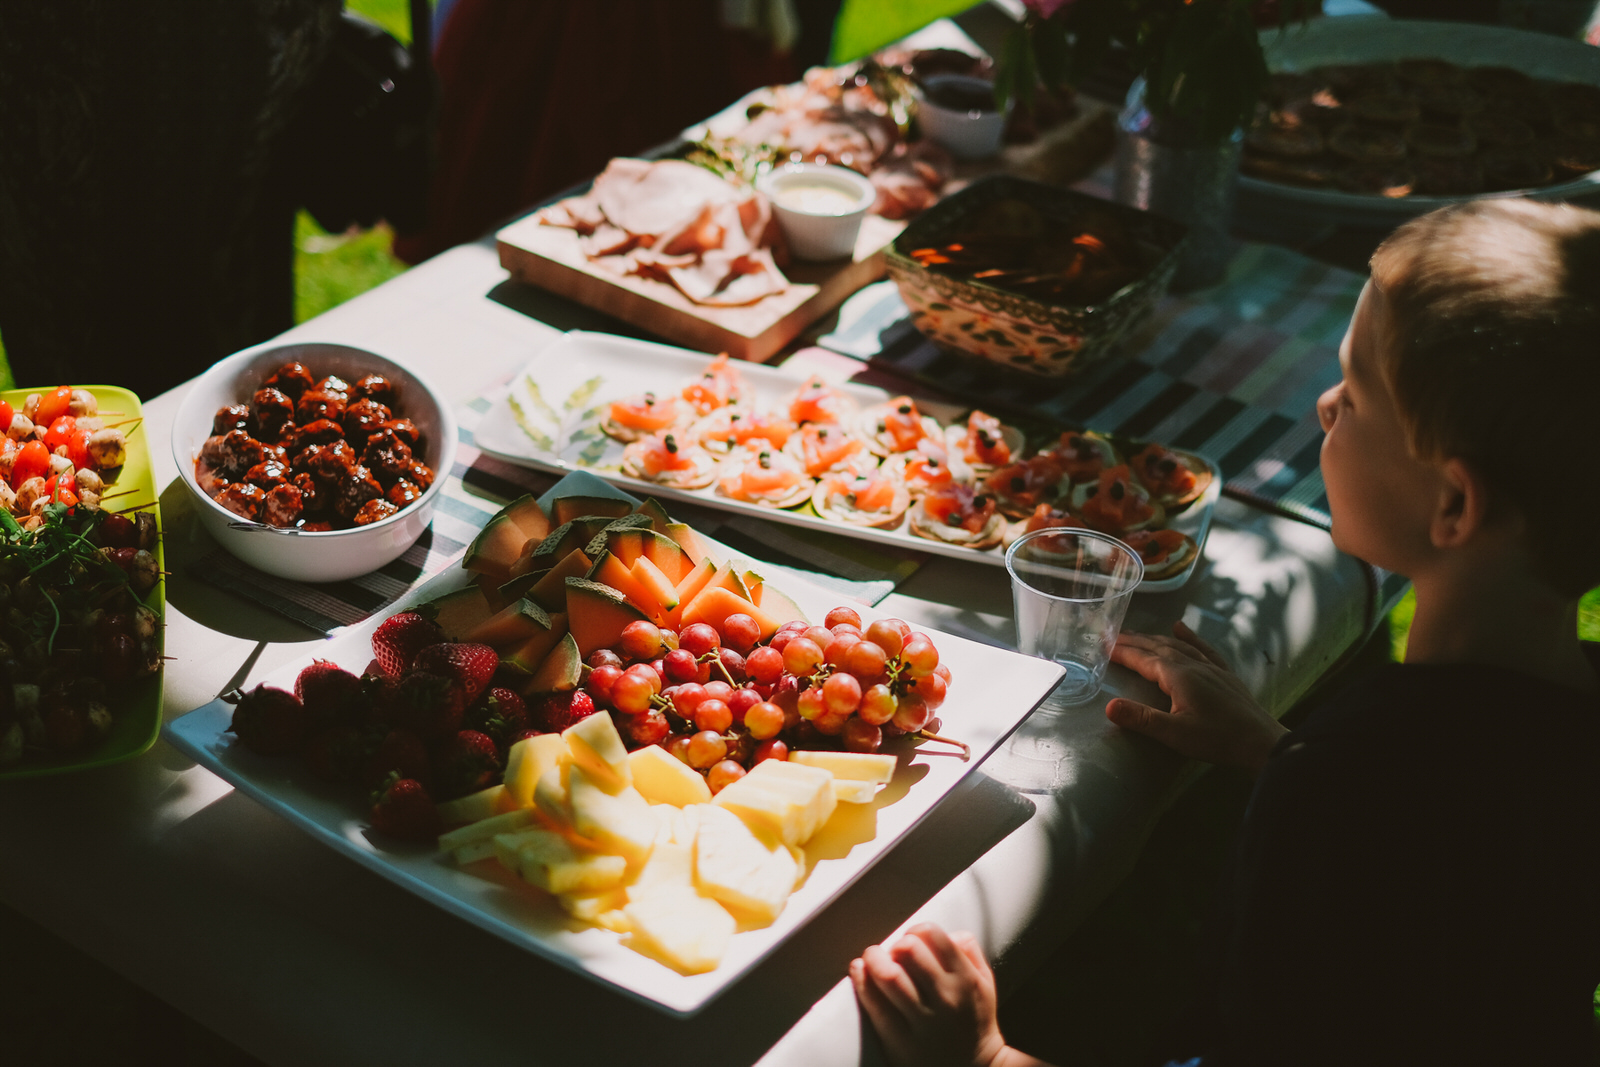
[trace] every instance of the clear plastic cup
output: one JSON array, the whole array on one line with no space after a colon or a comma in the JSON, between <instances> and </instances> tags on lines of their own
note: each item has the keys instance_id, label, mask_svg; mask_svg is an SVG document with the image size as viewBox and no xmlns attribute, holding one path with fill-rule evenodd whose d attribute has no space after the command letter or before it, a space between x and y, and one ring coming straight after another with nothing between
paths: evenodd
<instances>
[{"instance_id":1,"label":"clear plastic cup","mask_svg":"<svg viewBox=\"0 0 1600 1067\"><path fill-rule=\"evenodd\" d=\"M1004 559L1012 581L1019 652L1053 660L1067 670L1055 693L1056 700L1069 704L1084 703L1098 694L1132 594L1144 577L1143 561L1128 546L1108 535L1079 528L1047 528L1020 536L1009 548Z\"/></svg>"}]
</instances>

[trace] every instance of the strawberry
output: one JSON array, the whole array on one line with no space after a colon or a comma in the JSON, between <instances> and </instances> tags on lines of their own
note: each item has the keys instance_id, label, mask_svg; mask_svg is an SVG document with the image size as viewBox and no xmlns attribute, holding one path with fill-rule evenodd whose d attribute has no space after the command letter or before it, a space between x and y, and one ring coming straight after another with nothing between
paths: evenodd
<instances>
[{"instance_id":1,"label":"strawberry","mask_svg":"<svg viewBox=\"0 0 1600 1067\"><path fill-rule=\"evenodd\" d=\"M386 733L366 763L366 780L369 785L383 783L393 772L403 778L413 779L426 786L432 781L432 760L422 739L415 732L398 727Z\"/></svg>"},{"instance_id":2,"label":"strawberry","mask_svg":"<svg viewBox=\"0 0 1600 1067\"><path fill-rule=\"evenodd\" d=\"M512 690L499 686L488 689L483 699L469 711L467 718L468 727L487 734L496 741L504 752L528 727L528 712L522 697Z\"/></svg>"},{"instance_id":3,"label":"strawberry","mask_svg":"<svg viewBox=\"0 0 1600 1067\"><path fill-rule=\"evenodd\" d=\"M353 722L360 707L363 686L361 679L331 662L319 659L303 669L296 678L294 692L305 707L311 722L319 724Z\"/></svg>"},{"instance_id":4,"label":"strawberry","mask_svg":"<svg viewBox=\"0 0 1600 1067\"><path fill-rule=\"evenodd\" d=\"M306 744L302 755L312 772L320 779L331 783L348 782L357 778L356 769L363 766L365 751L368 747L360 730L353 726L337 724L323 727L312 734Z\"/></svg>"},{"instance_id":5,"label":"strawberry","mask_svg":"<svg viewBox=\"0 0 1600 1067\"><path fill-rule=\"evenodd\" d=\"M387 728L395 723L400 712L403 686L401 678L370 672L362 676L362 698L359 707L359 720L365 726Z\"/></svg>"},{"instance_id":6,"label":"strawberry","mask_svg":"<svg viewBox=\"0 0 1600 1067\"><path fill-rule=\"evenodd\" d=\"M423 785L415 780L392 774L374 794L370 815L373 829L385 835L409 839L430 839L438 835L440 822L436 806Z\"/></svg>"},{"instance_id":7,"label":"strawberry","mask_svg":"<svg viewBox=\"0 0 1600 1067\"><path fill-rule=\"evenodd\" d=\"M493 740L485 734L475 731L463 730L447 743L439 754L437 765L441 796L452 798L462 796L489 787L499 778L502 766L498 751Z\"/></svg>"},{"instance_id":8,"label":"strawberry","mask_svg":"<svg viewBox=\"0 0 1600 1067\"><path fill-rule=\"evenodd\" d=\"M402 612L385 620L373 634L372 641L375 660L382 672L391 676L398 676L411 666L418 651L441 640L443 635L436 623L415 612Z\"/></svg>"},{"instance_id":9,"label":"strawberry","mask_svg":"<svg viewBox=\"0 0 1600 1067\"><path fill-rule=\"evenodd\" d=\"M387 716L388 721L411 729L427 743L441 742L451 737L460 729L465 711L469 703L464 687L454 678L423 670L413 670L407 672L399 681L395 691L395 706Z\"/></svg>"},{"instance_id":10,"label":"strawberry","mask_svg":"<svg viewBox=\"0 0 1600 1067\"><path fill-rule=\"evenodd\" d=\"M553 693L537 698L530 715L531 725L546 732L560 732L594 713L595 706L589 694L581 690Z\"/></svg>"},{"instance_id":11,"label":"strawberry","mask_svg":"<svg viewBox=\"0 0 1600 1067\"><path fill-rule=\"evenodd\" d=\"M498 652L484 644L440 642L430 645L418 651L412 663L413 668L455 678L463 685L467 693L467 701L470 705L488 686L499 664Z\"/></svg>"},{"instance_id":12,"label":"strawberry","mask_svg":"<svg viewBox=\"0 0 1600 1067\"><path fill-rule=\"evenodd\" d=\"M303 744L309 731L309 720L300 699L286 690L261 684L247 694L236 691L223 698L236 706L229 729L247 748L264 755L283 755L293 752Z\"/></svg>"}]
</instances>

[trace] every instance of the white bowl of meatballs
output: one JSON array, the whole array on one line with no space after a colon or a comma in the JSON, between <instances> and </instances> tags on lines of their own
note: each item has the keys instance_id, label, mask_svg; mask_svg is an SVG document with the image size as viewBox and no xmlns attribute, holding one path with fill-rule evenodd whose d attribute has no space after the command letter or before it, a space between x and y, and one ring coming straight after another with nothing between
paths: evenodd
<instances>
[{"instance_id":1,"label":"white bowl of meatballs","mask_svg":"<svg viewBox=\"0 0 1600 1067\"><path fill-rule=\"evenodd\" d=\"M308 583L341 581L371 572L401 556L427 529L454 458L457 430L452 413L424 379L391 360L366 350L338 344L310 343L260 345L220 360L195 382L180 408L172 433L173 455L205 528L228 552L267 574Z\"/></svg>"}]
</instances>

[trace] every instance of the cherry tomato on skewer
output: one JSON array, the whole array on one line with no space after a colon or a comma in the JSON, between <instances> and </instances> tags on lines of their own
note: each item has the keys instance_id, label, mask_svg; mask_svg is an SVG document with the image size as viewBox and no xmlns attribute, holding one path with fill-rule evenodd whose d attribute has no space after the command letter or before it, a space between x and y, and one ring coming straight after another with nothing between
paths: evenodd
<instances>
[{"instance_id":1,"label":"cherry tomato on skewer","mask_svg":"<svg viewBox=\"0 0 1600 1067\"><path fill-rule=\"evenodd\" d=\"M95 466L88 447L91 431L86 429L75 429L66 441L67 456L77 470L94 470Z\"/></svg>"},{"instance_id":2,"label":"cherry tomato on skewer","mask_svg":"<svg viewBox=\"0 0 1600 1067\"><path fill-rule=\"evenodd\" d=\"M49 426L57 419L70 413L72 388L68 385L62 385L43 395L34 419L35 424Z\"/></svg>"},{"instance_id":3,"label":"cherry tomato on skewer","mask_svg":"<svg viewBox=\"0 0 1600 1067\"><path fill-rule=\"evenodd\" d=\"M14 407L7 401L0 398L0 434L8 431L14 416Z\"/></svg>"},{"instance_id":4,"label":"cherry tomato on skewer","mask_svg":"<svg viewBox=\"0 0 1600 1067\"><path fill-rule=\"evenodd\" d=\"M13 464L12 477L12 488L18 488L31 477L50 477L50 452L43 442L36 440L30 440L21 447Z\"/></svg>"},{"instance_id":5,"label":"cherry tomato on skewer","mask_svg":"<svg viewBox=\"0 0 1600 1067\"><path fill-rule=\"evenodd\" d=\"M57 448L68 444L71 436L76 430L76 419L70 415L63 415L49 423L44 440L47 447L53 454Z\"/></svg>"},{"instance_id":6,"label":"cherry tomato on skewer","mask_svg":"<svg viewBox=\"0 0 1600 1067\"><path fill-rule=\"evenodd\" d=\"M52 479L51 488L51 502L63 504L71 507L79 503L74 475L70 472L64 472Z\"/></svg>"}]
</instances>

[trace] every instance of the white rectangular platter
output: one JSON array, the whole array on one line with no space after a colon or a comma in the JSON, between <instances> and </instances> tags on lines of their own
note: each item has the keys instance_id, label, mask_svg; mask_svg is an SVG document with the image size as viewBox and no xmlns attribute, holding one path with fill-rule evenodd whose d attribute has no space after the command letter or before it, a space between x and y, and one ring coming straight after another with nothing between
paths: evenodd
<instances>
[{"instance_id":1,"label":"white rectangular platter","mask_svg":"<svg viewBox=\"0 0 1600 1067\"><path fill-rule=\"evenodd\" d=\"M1004 548L976 550L912 535L904 521L896 529L876 529L823 519L806 504L784 511L722 497L714 488L679 490L627 476L619 470L624 446L603 434L599 427L608 403L649 391L673 396L705 367L709 358L703 353L601 333L573 330L546 348L514 379L506 396L495 401L475 432L476 448L510 462L555 473L585 470L633 493L680 501L915 551L1004 566ZM1200 548L1190 564L1174 576L1141 584L1141 592L1163 592L1183 587L1203 557L1213 511L1222 486L1222 474L1208 458L1214 476L1204 495L1167 524L1192 538ZM785 408L806 377L783 368L741 363L737 367L759 410ZM891 397L884 389L847 382L839 387L864 406L882 403ZM945 424L960 413L960 407L918 401L923 410Z\"/></svg>"},{"instance_id":2,"label":"white rectangular platter","mask_svg":"<svg viewBox=\"0 0 1600 1067\"><path fill-rule=\"evenodd\" d=\"M171 722L163 732L172 744L255 800L343 854L445 910L505 940L674 1015L694 1016L841 894L934 809L1053 689L1063 671L1054 663L928 630L954 680L940 712L943 733L972 745L970 763L940 744L886 748L901 757L897 776L870 805L845 805L805 847L814 868L772 927L737 933L721 965L710 973L686 977L623 946L617 934L595 928L572 928L554 900L508 876L492 859L461 869L426 844L403 844L370 833L353 796L318 782L298 760L261 757L242 748L228 734L233 707L218 699ZM358 672L371 658L370 635L388 615L465 585L469 575L453 567L364 623L343 632L328 645L263 679L268 684L291 689L300 669L319 657ZM784 588L813 620L820 620L839 598L808 585L784 582ZM855 604L866 621L884 614Z\"/></svg>"}]
</instances>

